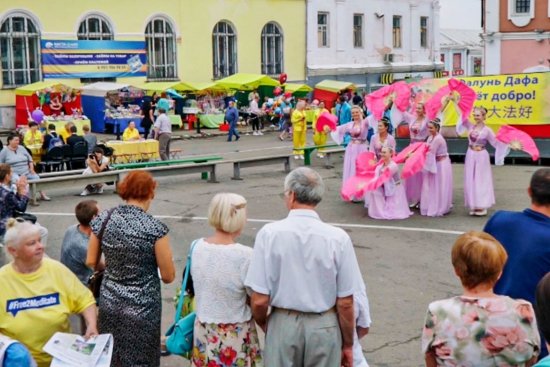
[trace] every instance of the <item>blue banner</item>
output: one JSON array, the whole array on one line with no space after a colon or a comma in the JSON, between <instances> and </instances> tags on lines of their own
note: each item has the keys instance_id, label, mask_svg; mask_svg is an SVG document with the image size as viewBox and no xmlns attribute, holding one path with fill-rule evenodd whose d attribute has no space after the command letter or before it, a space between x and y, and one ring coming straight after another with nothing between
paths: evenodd
<instances>
[{"instance_id":1,"label":"blue banner","mask_svg":"<svg viewBox=\"0 0 550 367\"><path fill-rule=\"evenodd\" d=\"M41 40L41 49L43 75L45 79L52 78L56 79L71 78L142 77L147 75L147 61L144 41L100 41L78 40Z\"/></svg>"}]
</instances>

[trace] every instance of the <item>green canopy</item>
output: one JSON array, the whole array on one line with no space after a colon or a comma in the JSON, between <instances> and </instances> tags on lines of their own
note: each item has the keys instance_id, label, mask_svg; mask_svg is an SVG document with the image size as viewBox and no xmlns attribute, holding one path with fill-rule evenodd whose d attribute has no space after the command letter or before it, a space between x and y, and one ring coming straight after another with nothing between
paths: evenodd
<instances>
[{"instance_id":1,"label":"green canopy","mask_svg":"<svg viewBox=\"0 0 550 367\"><path fill-rule=\"evenodd\" d=\"M310 86L306 84L292 83L287 83L283 86L285 86L285 92L298 93L307 93L313 90Z\"/></svg>"},{"instance_id":2,"label":"green canopy","mask_svg":"<svg viewBox=\"0 0 550 367\"><path fill-rule=\"evenodd\" d=\"M354 90L356 89L356 86L352 83L340 81L328 80L324 80L314 86L317 89L324 90L337 93L338 92L349 89Z\"/></svg>"},{"instance_id":3,"label":"green canopy","mask_svg":"<svg viewBox=\"0 0 550 367\"><path fill-rule=\"evenodd\" d=\"M223 79L219 80L216 84L227 89L231 89L249 91L256 89L260 86L272 86L274 87L279 85L278 81L267 76L258 74L237 73Z\"/></svg>"},{"instance_id":4,"label":"green canopy","mask_svg":"<svg viewBox=\"0 0 550 367\"><path fill-rule=\"evenodd\" d=\"M135 85L138 88L149 91L162 92L171 89L179 91L194 91L195 89L186 83L179 81L170 81L168 82L147 82L139 83Z\"/></svg>"}]
</instances>

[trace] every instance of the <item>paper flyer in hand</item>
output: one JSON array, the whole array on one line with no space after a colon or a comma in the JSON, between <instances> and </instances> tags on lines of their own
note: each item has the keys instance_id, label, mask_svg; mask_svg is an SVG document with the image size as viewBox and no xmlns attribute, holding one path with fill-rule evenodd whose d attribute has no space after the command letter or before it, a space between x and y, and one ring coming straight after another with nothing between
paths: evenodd
<instances>
[{"instance_id":1,"label":"paper flyer in hand","mask_svg":"<svg viewBox=\"0 0 550 367\"><path fill-rule=\"evenodd\" d=\"M102 334L86 340L81 336L74 334L56 332L43 348L43 350L54 357L50 367L82 366L93 367L109 367L111 360L113 348L113 339L111 334Z\"/></svg>"}]
</instances>

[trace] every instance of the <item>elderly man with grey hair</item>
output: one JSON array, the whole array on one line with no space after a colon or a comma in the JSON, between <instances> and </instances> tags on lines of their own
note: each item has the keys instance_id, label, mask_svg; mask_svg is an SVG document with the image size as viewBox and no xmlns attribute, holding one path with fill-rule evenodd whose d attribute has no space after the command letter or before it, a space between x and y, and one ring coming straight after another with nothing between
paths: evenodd
<instances>
[{"instance_id":1,"label":"elderly man with grey hair","mask_svg":"<svg viewBox=\"0 0 550 367\"><path fill-rule=\"evenodd\" d=\"M353 295L361 291L361 275L350 237L343 230L322 222L315 210L324 193L324 181L317 172L307 167L300 167L289 173L284 184L284 199L289 212L287 218L264 226L257 234L251 264L244 284L252 289L251 304L254 319L266 333L264 361L266 367L304 366L328 367L353 365L352 349L355 330ZM271 314L267 316L269 305L273 308Z\"/></svg>"}]
</instances>

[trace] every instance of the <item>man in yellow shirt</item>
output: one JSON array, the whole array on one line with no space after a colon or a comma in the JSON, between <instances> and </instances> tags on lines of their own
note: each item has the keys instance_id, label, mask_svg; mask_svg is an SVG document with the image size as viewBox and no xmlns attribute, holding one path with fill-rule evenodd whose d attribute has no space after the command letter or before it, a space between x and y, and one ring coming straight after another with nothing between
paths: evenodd
<instances>
[{"instance_id":1,"label":"man in yellow shirt","mask_svg":"<svg viewBox=\"0 0 550 367\"><path fill-rule=\"evenodd\" d=\"M294 148L293 153L295 159L304 159L304 150L298 148L306 146L306 135L307 131L306 120L305 103L302 99L297 103L296 107L291 116L292 127L293 131L293 142Z\"/></svg>"},{"instance_id":2,"label":"man in yellow shirt","mask_svg":"<svg viewBox=\"0 0 550 367\"><path fill-rule=\"evenodd\" d=\"M135 125L135 121L130 121L126 129L124 130L122 138L123 141L133 141L140 140L140 134L138 130Z\"/></svg>"},{"instance_id":3,"label":"man in yellow shirt","mask_svg":"<svg viewBox=\"0 0 550 367\"><path fill-rule=\"evenodd\" d=\"M325 107L325 105L323 101L314 100L312 103L316 107L314 111L314 118L312 124L312 128L314 133L313 137L313 141L315 145L320 146L326 145L327 139L327 131L318 132L316 127L318 119L321 114L325 112L330 113ZM323 158L324 154L325 148L320 148L317 155L319 158Z\"/></svg>"},{"instance_id":4,"label":"man in yellow shirt","mask_svg":"<svg viewBox=\"0 0 550 367\"><path fill-rule=\"evenodd\" d=\"M28 348L39 367L49 367L52 359L42 348L55 332L70 332L69 315L79 313L84 317L87 327L85 337L97 335L97 311L92 294L69 269L57 261L44 257L44 246L40 240L40 234L36 226L28 222L17 223L12 219L3 241L14 261L0 268L0 333L22 343Z\"/></svg>"}]
</instances>

